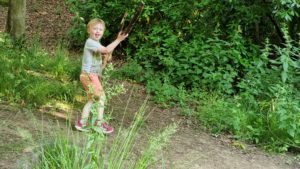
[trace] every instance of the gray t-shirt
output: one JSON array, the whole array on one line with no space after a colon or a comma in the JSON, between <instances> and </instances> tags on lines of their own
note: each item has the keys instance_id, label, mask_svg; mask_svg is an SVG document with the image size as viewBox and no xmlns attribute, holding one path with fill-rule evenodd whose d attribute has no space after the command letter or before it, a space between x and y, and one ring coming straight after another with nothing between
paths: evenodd
<instances>
[{"instance_id":1,"label":"gray t-shirt","mask_svg":"<svg viewBox=\"0 0 300 169\"><path fill-rule=\"evenodd\" d=\"M100 42L98 41L96 41L90 38L89 37L86 41L84 48L82 63L82 71L88 73L96 73L99 75L101 75L101 70L102 60L101 53L96 52L100 47Z\"/></svg>"}]
</instances>

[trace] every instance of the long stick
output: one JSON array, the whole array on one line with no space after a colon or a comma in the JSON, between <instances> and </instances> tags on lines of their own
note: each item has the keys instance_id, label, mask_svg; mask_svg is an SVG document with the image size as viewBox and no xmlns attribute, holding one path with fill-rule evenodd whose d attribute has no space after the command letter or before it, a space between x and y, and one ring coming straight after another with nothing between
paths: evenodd
<instances>
[{"instance_id":1,"label":"long stick","mask_svg":"<svg viewBox=\"0 0 300 169\"><path fill-rule=\"evenodd\" d=\"M128 14L129 13L125 12L122 19L120 23L120 30L122 31L124 29L125 19L128 15Z\"/></svg>"},{"instance_id":2,"label":"long stick","mask_svg":"<svg viewBox=\"0 0 300 169\"><path fill-rule=\"evenodd\" d=\"M142 1L139 7L138 7L134 16L129 23L127 27L123 30L124 26L125 18L127 17L128 13L126 12L123 17L120 24L121 24L121 28L120 29L122 32L123 33L127 34L130 33L135 23L136 23L144 8L144 4L145 5L143 1ZM112 57L112 53L108 53L110 54L103 54L103 58L102 71L106 66L108 61L110 61Z\"/></svg>"},{"instance_id":3,"label":"long stick","mask_svg":"<svg viewBox=\"0 0 300 169\"><path fill-rule=\"evenodd\" d=\"M136 11L136 12L133 18L128 25L124 30L123 33L127 34L130 33L134 25L137 21L142 12L144 8L144 4L145 5L143 1L142 1L140 5Z\"/></svg>"}]
</instances>

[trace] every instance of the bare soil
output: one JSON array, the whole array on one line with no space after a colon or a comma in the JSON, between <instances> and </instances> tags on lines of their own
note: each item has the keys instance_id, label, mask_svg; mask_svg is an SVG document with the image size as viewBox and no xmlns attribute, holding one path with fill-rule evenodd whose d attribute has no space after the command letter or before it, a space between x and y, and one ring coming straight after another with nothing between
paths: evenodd
<instances>
[{"instance_id":1,"label":"bare soil","mask_svg":"<svg viewBox=\"0 0 300 169\"><path fill-rule=\"evenodd\" d=\"M180 114L179 109L174 108L170 109L164 109L152 102L148 101L148 115L141 133L141 139L145 133L152 133L161 131L167 126L175 122L179 124L178 131L171 139L169 144L158 157L160 159L154 168L199 169L300 169L300 163L291 155L276 155L265 152L253 145L238 142L229 138L225 135L216 137L198 127L200 124L195 124L193 120L184 118ZM0 101L0 122L1 126L0 139L0 169L13 169L24 165L23 158L30 155L35 144L32 140L47 136L57 130L67 131L73 127L65 125L76 120L80 111L78 108L70 107L62 109L57 107L47 108L39 110L32 110ZM62 1L56 0L27 0L27 37L32 38L36 36L42 37L44 46L53 49L58 39L62 38L70 25L71 15ZM111 124L117 128L121 125L127 126L132 122L134 114L144 102L147 96L144 87L140 85L128 82L124 82L127 92L119 96L115 97L108 103L113 117ZM0 7L0 31L3 31L5 27L5 19L7 8ZM146 138L140 140L139 146L143 147ZM109 137L113 140L114 134Z\"/></svg>"},{"instance_id":2,"label":"bare soil","mask_svg":"<svg viewBox=\"0 0 300 169\"><path fill-rule=\"evenodd\" d=\"M60 40L66 38L66 33L71 24L72 15L69 12L63 0L27 0L26 13L27 14L26 19L26 37L28 41L39 39L42 44L42 46L51 51L54 49ZM6 19L7 15L8 7L4 7L0 6L0 31L4 32L5 30Z\"/></svg>"},{"instance_id":3,"label":"bare soil","mask_svg":"<svg viewBox=\"0 0 300 169\"><path fill-rule=\"evenodd\" d=\"M156 164L153 168L200 169L300 169L300 163L294 159L293 155L276 155L265 152L253 145L248 145L244 143L236 142L225 135L216 137L202 130L189 120L179 115L178 109L164 109L159 107L154 103L148 100L146 118L144 124L140 131L139 141L136 143L138 148L136 152L138 155L145 145L147 141L146 135L157 133L169 125L175 122L180 125L177 131L172 137L168 145L157 156L158 160ZM6 103L0 103L0 121L1 125L0 144L0 169L13 169L25 163L24 158L30 156L34 156L32 149L36 146L37 141L31 141L43 137L50 137L52 133L58 131L67 132L71 130L75 133L84 135L85 134L77 131L70 126L68 122L74 122L81 110L71 107L62 109L57 107L45 108L38 110L31 110ZM112 99L109 104L112 117L111 124L117 130L120 125L127 127L132 122L135 114L143 104L146 98L145 90L143 86L127 82L119 82L125 84L127 92ZM116 132L108 136L110 140L116 136ZM244 149L237 145L243 145Z\"/></svg>"}]
</instances>

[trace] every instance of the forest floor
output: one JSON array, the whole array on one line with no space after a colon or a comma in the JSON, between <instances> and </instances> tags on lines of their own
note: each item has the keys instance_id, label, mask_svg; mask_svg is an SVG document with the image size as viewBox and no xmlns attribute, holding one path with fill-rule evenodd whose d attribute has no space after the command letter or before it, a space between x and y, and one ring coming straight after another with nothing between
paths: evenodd
<instances>
[{"instance_id":1,"label":"forest floor","mask_svg":"<svg viewBox=\"0 0 300 169\"><path fill-rule=\"evenodd\" d=\"M148 115L141 130L140 139L137 147L143 147L147 141L143 133L156 133L162 130L169 125L176 122L178 126L177 132L171 138L169 143L160 155L164 158L153 168L198 169L300 169L300 164L293 155L286 154L282 155L268 153L257 147L249 144L238 142L225 135L214 136L202 129L200 124L190 119L180 115L180 110L176 108L169 109L165 109L154 103L149 101L147 105L147 109ZM31 140L40 136L41 134L46 135L53 133L53 131L71 131L84 135L66 124L71 121L75 121L81 111L73 107L62 108L56 107L33 110L3 102L0 102L0 122L1 126L0 139L0 169L14 169L26 162L24 158L33 155L32 147L35 143ZM38 34L43 40L43 46L47 47L51 50L55 47L57 40L63 37L70 24L71 17L62 1L56 0L27 0L27 37L32 38ZM111 124L117 129L120 125L128 126L133 120L134 115L144 102L147 97L144 86L130 82L120 81L117 83L123 83L128 92L115 97L109 102L109 106L113 108ZM0 31L4 30L6 12L6 8L0 7ZM107 137L113 139L116 133ZM128 110L124 116L125 108Z\"/></svg>"}]
</instances>

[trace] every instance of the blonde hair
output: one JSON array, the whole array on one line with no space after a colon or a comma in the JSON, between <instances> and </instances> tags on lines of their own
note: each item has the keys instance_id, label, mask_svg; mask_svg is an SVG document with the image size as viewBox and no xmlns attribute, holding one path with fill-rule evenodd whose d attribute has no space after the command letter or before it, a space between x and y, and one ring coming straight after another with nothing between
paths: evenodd
<instances>
[{"instance_id":1,"label":"blonde hair","mask_svg":"<svg viewBox=\"0 0 300 169\"><path fill-rule=\"evenodd\" d=\"M87 25L87 32L89 33L90 28L95 25L98 24L102 24L104 27L105 30L105 22L101 19L97 18L93 18L95 19L90 20Z\"/></svg>"}]
</instances>

